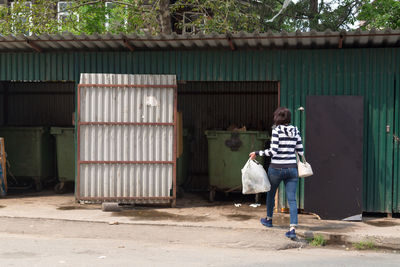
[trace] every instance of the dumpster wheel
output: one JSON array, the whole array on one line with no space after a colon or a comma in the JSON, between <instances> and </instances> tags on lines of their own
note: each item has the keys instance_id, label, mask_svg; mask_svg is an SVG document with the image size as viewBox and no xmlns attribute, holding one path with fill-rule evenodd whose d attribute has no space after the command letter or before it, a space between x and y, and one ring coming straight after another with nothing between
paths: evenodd
<instances>
[{"instance_id":1,"label":"dumpster wheel","mask_svg":"<svg viewBox=\"0 0 400 267\"><path fill-rule=\"evenodd\" d=\"M34 188L37 192L41 192L43 189L43 185L41 179L41 177L34 177L33 180L34 184Z\"/></svg>"},{"instance_id":2,"label":"dumpster wheel","mask_svg":"<svg viewBox=\"0 0 400 267\"><path fill-rule=\"evenodd\" d=\"M209 200L210 202L214 202L216 193L216 189L215 188L211 188L209 192Z\"/></svg>"},{"instance_id":3,"label":"dumpster wheel","mask_svg":"<svg viewBox=\"0 0 400 267\"><path fill-rule=\"evenodd\" d=\"M56 184L54 188L55 193L60 194L62 194L66 192L66 189L65 182L60 182Z\"/></svg>"}]
</instances>

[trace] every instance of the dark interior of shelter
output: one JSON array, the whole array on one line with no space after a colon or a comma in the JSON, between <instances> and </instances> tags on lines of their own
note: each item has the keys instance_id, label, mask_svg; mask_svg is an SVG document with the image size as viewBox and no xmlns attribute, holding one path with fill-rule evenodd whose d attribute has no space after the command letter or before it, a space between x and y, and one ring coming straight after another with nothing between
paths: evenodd
<instances>
[{"instance_id":1,"label":"dark interior of shelter","mask_svg":"<svg viewBox=\"0 0 400 267\"><path fill-rule=\"evenodd\" d=\"M58 171L56 146L60 143L59 137L61 132L69 132L73 146L73 116L75 108L75 82L44 82L28 81L24 82L0 81L0 136L4 138L5 148L7 155L7 180L9 193L19 193L28 190L40 191L45 187L53 186L56 192L61 193L73 184L74 179L73 174L64 175ZM74 149L72 146L72 150L69 154L73 153ZM73 159L75 155L68 155ZM71 165L66 167L71 169Z\"/></svg>"},{"instance_id":2,"label":"dark interior of shelter","mask_svg":"<svg viewBox=\"0 0 400 267\"><path fill-rule=\"evenodd\" d=\"M182 113L184 133L184 148L183 157L188 157L187 168L184 172L183 179L179 178L179 157L178 161L178 181L185 190L198 191L240 192L241 179L240 170L246 162L249 153L253 150L260 150L268 144L268 137L257 142L257 137L261 132L269 136L273 122L272 114L278 105L278 82L202 82L180 81L178 85L178 111ZM216 175L228 175L233 168L240 174L234 177L224 177L216 181L212 178ZM239 143L238 147L230 146L229 141ZM218 153L214 153L212 149L217 149ZM209 135L205 134L208 129ZM215 142L209 143L211 139Z\"/></svg>"}]
</instances>

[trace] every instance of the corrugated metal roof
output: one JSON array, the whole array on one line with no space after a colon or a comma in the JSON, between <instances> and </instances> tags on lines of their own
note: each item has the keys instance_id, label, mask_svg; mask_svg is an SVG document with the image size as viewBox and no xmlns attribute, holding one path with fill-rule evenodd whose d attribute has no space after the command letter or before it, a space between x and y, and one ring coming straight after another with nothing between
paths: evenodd
<instances>
[{"instance_id":1,"label":"corrugated metal roof","mask_svg":"<svg viewBox=\"0 0 400 267\"><path fill-rule=\"evenodd\" d=\"M212 49L223 48L228 49L257 48L344 48L371 47L396 47L400 46L400 30L370 31L363 31L359 30L346 32L335 32L328 30L324 32L310 31L312 32L250 33L226 34L216 34L178 35L174 33L170 35L161 34L157 36L130 34L110 34L74 35L70 33L58 34L51 35L47 34L30 36L20 35L0 36L0 52L23 51L35 51L39 52L46 51L86 51L139 50L188 49Z\"/></svg>"}]
</instances>

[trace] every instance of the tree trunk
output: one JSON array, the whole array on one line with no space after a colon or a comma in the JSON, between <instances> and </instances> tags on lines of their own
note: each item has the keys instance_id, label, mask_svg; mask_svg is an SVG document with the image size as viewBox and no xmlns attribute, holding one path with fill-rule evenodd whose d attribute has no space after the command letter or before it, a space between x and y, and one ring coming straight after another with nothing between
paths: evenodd
<instances>
[{"instance_id":1,"label":"tree trunk","mask_svg":"<svg viewBox=\"0 0 400 267\"><path fill-rule=\"evenodd\" d=\"M170 2L170 0L160 0L159 5L160 8L159 13L159 18L161 26L161 33L167 34L171 34L172 32L171 17L169 8Z\"/></svg>"},{"instance_id":2,"label":"tree trunk","mask_svg":"<svg viewBox=\"0 0 400 267\"><path fill-rule=\"evenodd\" d=\"M309 17L310 29L317 29L318 23L318 19L316 16L318 13L318 0L310 0L309 11Z\"/></svg>"}]
</instances>

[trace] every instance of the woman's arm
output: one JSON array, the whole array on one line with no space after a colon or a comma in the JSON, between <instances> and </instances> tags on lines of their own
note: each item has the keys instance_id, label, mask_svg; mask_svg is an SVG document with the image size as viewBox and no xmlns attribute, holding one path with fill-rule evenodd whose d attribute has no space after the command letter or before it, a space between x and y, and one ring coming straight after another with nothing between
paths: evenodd
<instances>
[{"instance_id":1,"label":"woman's arm","mask_svg":"<svg viewBox=\"0 0 400 267\"><path fill-rule=\"evenodd\" d=\"M253 159L257 156L269 156L271 157L277 154L279 146L279 136L277 131L276 128L272 130L272 134L270 147L269 149L252 152L249 155L251 159Z\"/></svg>"},{"instance_id":2,"label":"woman's arm","mask_svg":"<svg viewBox=\"0 0 400 267\"><path fill-rule=\"evenodd\" d=\"M303 146L302 143L302 139L300 133L298 133L298 137L295 149L296 149L296 152L301 156L305 155L304 154Z\"/></svg>"}]
</instances>

